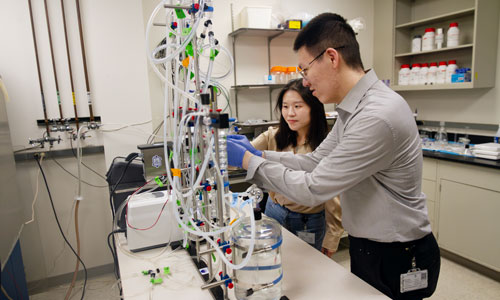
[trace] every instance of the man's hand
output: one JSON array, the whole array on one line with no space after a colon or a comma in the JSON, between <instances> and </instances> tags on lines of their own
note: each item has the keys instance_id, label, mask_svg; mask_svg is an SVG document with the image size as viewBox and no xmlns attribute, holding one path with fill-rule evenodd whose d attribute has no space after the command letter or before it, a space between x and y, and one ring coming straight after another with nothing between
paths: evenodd
<instances>
[{"instance_id":1,"label":"man's hand","mask_svg":"<svg viewBox=\"0 0 500 300\"><path fill-rule=\"evenodd\" d=\"M228 134L227 139L232 141L244 147L246 150L255 155L258 156L262 157L262 151L260 151L254 148L251 144L249 140L243 135L229 135Z\"/></svg>"},{"instance_id":2,"label":"man's hand","mask_svg":"<svg viewBox=\"0 0 500 300\"><path fill-rule=\"evenodd\" d=\"M242 167L243 160L245 153L247 150L241 145L228 138L227 142L228 164L231 166Z\"/></svg>"},{"instance_id":3,"label":"man's hand","mask_svg":"<svg viewBox=\"0 0 500 300\"><path fill-rule=\"evenodd\" d=\"M332 251L326 248L322 247L322 248L321 252L330 258L332 257L332 255L337 251Z\"/></svg>"}]
</instances>

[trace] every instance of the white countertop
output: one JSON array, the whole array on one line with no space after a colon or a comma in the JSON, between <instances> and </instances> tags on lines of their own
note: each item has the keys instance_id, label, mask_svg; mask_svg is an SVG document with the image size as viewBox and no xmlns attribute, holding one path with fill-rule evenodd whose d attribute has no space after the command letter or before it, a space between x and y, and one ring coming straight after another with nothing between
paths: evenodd
<instances>
[{"instance_id":1,"label":"white countertop","mask_svg":"<svg viewBox=\"0 0 500 300\"><path fill-rule=\"evenodd\" d=\"M283 229L282 259L283 269L283 276L282 293L291 300L308 299L355 299L360 300L389 299L374 288L370 286L347 270L312 247L285 229ZM188 255L187 251L180 249L172 253L170 249L155 249L133 254L127 253L125 237L121 234L119 239L122 244L122 249L118 248L117 252L122 280L123 293L126 300L137 299L212 299L209 292L200 288L203 283L202 279ZM169 265L172 275L166 277L163 283L152 287L148 276L143 275L140 271L166 267ZM229 299L235 299L233 290L230 290Z\"/></svg>"}]
</instances>

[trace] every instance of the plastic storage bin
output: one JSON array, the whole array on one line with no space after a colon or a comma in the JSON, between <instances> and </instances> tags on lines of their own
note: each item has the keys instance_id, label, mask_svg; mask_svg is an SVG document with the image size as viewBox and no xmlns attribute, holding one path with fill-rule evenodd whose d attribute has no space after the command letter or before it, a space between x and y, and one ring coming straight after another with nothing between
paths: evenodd
<instances>
[{"instance_id":1,"label":"plastic storage bin","mask_svg":"<svg viewBox=\"0 0 500 300\"><path fill-rule=\"evenodd\" d=\"M259 7L244 7L240 13L239 17L240 23L240 28L261 28L266 29L271 28L271 21L272 7L261 6Z\"/></svg>"}]
</instances>

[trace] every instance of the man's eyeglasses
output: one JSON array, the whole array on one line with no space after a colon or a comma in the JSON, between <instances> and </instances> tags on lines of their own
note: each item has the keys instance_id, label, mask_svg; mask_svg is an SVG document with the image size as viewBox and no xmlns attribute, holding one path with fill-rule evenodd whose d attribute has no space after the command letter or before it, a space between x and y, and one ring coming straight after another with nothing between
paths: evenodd
<instances>
[{"instance_id":1,"label":"man's eyeglasses","mask_svg":"<svg viewBox=\"0 0 500 300\"><path fill-rule=\"evenodd\" d=\"M304 78L306 78L308 70L310 69L312 64L317 60L325 53L328 48L327 48L324 50L319 54L310 62L309 63L306 68L303 68L303 69L299 67L299 71L298 71L300 75ZM344 46L338 46L340 47L336 47L332 48L337 50L340 49L345 48L345 46Z\"/></svg>"}]
</instances>

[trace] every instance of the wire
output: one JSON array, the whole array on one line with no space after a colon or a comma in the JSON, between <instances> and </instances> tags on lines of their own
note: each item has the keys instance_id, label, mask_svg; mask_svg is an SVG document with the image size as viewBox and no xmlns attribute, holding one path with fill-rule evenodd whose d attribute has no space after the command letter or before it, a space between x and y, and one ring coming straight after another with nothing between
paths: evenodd
<instances>
[{"instance_id":1,"label":"wire","mask_svg":"<svg viewBox=\"0 0 500 300\"><path fill-rule=\"evenodd\" d=\"M45 174L41 165L38 159L35 156L34 160L35 159L43 177L44 181L48 194L51 205L58 228L63 238L66 243L70 248L82 265L84 269L84 281L82 293L81 298L83 300L84 298L87 281L87 269L84 263L81 258L76 252L70 243L67 239L63 231L58 218L53 201Z\"/></svg>"},{"instance_id":2,"label":"wire","mask_svg":"<svg viewBox=\"0 0 500 300\"><path fill-rule=\"evenodd\" d=\"M42 148L41 145L36 145L38 146L28 147L24 147L21 149L13 151L13 153L17 153L31 150L36 149Z\"/></svg>"},{"instance_id":3,"label":"wire","mask_svg":"<svg viewBox=\"0 0 500 300\"><path fill-rule=\"evenodd\" d=\"M16 280L15 279L15 278L12 273L11 273L9 269L5 268L5 269L10 277L16 288L18 297L19 298L22 300L23 298L22 294Z\"/></svg>"},{"instance_id":4,"label":"wire","mask_svg":"<svg viewBox=\"0 0 500 300\"><path fill-rule=\"evenodd\" d=\"M114 230L108 234L107 241L108 246L110 251L112 255L115 268L115 277L117 276L116 272L118 263L118 260L116 251L116 247L114 243L114 233L118 233L125 232L127 231L123 229L117 229L119 230ZM121 279L117 278L119 286L120 297L122 294ZM113 235L113 244L111 244L110 239Z\"/></svg>"},{"instance_id":5,"label":"wire","mask_svg":"<svg viewBox=\"0 0 500 300\"><path fill-rule=\"evenodd\" d=\"M72 173L63 166L53 157L51 159L63 170L67 173L73 177L78 180L78 177ZM83 180L81 180L84 184L97 188L108 188L108 185L95 185Z\"/></svg>"},{"instance_id":6,"label":"wire","mask_svg":"<svg viewBox=\"0 0 500 300\"><path fill-rule=\"evenodd\" d=\"M102 175L87 165L82 161L81 164L91 171L106 181L106 177ZM73 154L76 159L77 157L77 153L76 155L75 150L72 143L73 139L71 137L70 140L70 146Z\"/></svg>"},{"instance_id":7,"label":"wire","mask_svg":"<svg viewBox=\"0 0 500 300\"><path fill-rule=\"evenodd\" d=\"M154 138L161 128L161 127L163 124L164 120L162 120L162 122L156 127L152 133L148 138L147 142L145 143L150 144L153 142Z\"/></svg>"},{"instance_id":8,"label":"wire","mask_svg":"<svg viewBox=\"0 0 500 300\"><path fill-rule=\"evenodd\" d=\"M38 199L39 185L40 170L39 168L36 178L36 188L34 198L32 202L32 218L28 221L23 224L27 225L33 222L35 218L35 209L34 207L37 200ZM41 166L44 156L45 158L45 153L41 153L40 158L40 164Z\"/></svg>"},{"instance_id":9,"label":"wire","mask_svg":"<svg viewBox=\"0 0 500 300\"><path fill-rule=\"evenodd\" d=\"M14 299L10 297L5 289L3 285L1 287L2 292L6 297L8 300L12 300Z\"/></svg>"},{"instance_id":10,"label":"wire","mask_svg":"<svg viewBox=\"0 0 500 300\"><path fill-rule=\"evenodd\" d=\"M101 132L113 132L125 129L131 127L135 126L144 125L152 122L152 120L148 120L143 122L131 124L119 124L113 123L103 124L99 125L102 127L103 126L118 125L122 125L122 127L120 127L112 129L100 129Z\"/></svg>"},{"instance_id":11,"label":"wire","mask_svg":"<svg viewBox=\"0 0 500 300\"><path fill-rule=\"evenodd\" d=\"M125 216L126 222L128 226L129 227L135 230L145 231L150 229L154 227L156 225L160 218L166 205L168 202L168 197L167 199L163 205L158 216L155 221L151 226L144 228L138 228L133 226L129 223L128 216L128 202L126 206L126 211ZM130 196L131 198L135 193L135 192ZM147 184L150 182L146 183ZM137 189L136 192L138 191Z\"/></svg>"},{"instance_id":12,"label":"wire","mask_svg":"<svg viewBox=\"0 0 500 300\"><path fill-rule=\"evenodd\" d=\"M109 201L111 210L113 217L113 221L112 226L114 226L115 220L115 216L113 202L113 196L116 190L123 178L129 166L138 155L137 153L134 153L129 159L116 183L111 190L110 195ZM114 258L114 271L115 277L118 281L120 279L119 268L118 262L116 258ZM113 240L113 248L116 254L116 252L115 239L113 234L112 236ZM122 294L122 289L120 285L120 297ZM110 168L111 169L114 163L114 159L112 165Z\"/></svg>"}]
</instances>

